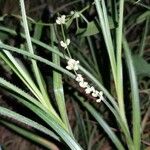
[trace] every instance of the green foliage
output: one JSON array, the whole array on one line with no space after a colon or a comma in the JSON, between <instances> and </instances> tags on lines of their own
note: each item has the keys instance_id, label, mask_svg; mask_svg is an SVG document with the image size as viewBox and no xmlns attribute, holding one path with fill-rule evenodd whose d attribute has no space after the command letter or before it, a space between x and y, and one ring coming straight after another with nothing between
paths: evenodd
<instances>
[{"instance_id":1,"label":"green foliage","mask_svg":"<svg viewBox=\"0 0 150 150\"><path fill-rule=\"evenodd\" d=\"M25 110L33 113L39 119L35 119L33 116L25 116L13 110L0 106L0 123L15 131L25 137L44 146L45 148L55 150L60 149L59 144L63 142L66 149L79 150L85 149L90 150L97 150L102 149L105 143L109 143L108 137L112 141L111 146L119 150L141 150L141 114L139 90L137 77L150 77L150 67L147 61L144 59L146 54L145 48L149 46L147 40L149 32L149 8L141 2L134 3L130 1L129 3L140 6L147 10L143 12L138 12L134 15L135 8L129 13L125 13L126 8L125 5L128 1L120 0L107 1L103 0L96 0L92 3L87 1L87 2L74 1L62 6L58 10L66 9L76 3L77 9L74 13L66 16L66 24L57 25L56 22L46 23L38 18L39 21L35 21L26 15L24 0L19 0L21 15L11 14L21 24L20 28L23 29L19 34L9 26L4 27L5 18L9 15L3 14L0 18L0 56L1 66L10 73L14 73L17 79L10 81L6 78L4 79L0 74L0 86L7 97L12 99L14 103L19 103ZM84 89L78 86L77 82L74 80L78 72L76 71L70 71L65 67L66 63L70 58L80 61L79 72L90 85L103 92L105 96L100 104L96 103L95 99L90 95L85 94ZM132 49L136 49L136 53L130 49L130 40L129 33L143 24L145 25L143 32L139 38L143 37L139 45L136 41L132 41ZM15 47L13 43L8 44L7 40L11 37L19 37L22 41ZM71 39L71 44L65 49L60 48L60 41L65 42L67 38ZM37 134L34 130L26 129L26 125L39 131ZM57 141L51 143L49 136ZM123 58L126 62L126 68L123 64ZM75 117L74 122L68 121ZM79 11L80 3L83 8ZM47 139L40 133L47 135ZM68 110L71 109L71 118ZM133 36L137 37L134 31ZM58 11L53 11L54 15ZM128 77L130 81L125 81ZM126 83L131 86L126 87ZM44 44L43 39L47 41Z\"/></svg>"}]
</instances>

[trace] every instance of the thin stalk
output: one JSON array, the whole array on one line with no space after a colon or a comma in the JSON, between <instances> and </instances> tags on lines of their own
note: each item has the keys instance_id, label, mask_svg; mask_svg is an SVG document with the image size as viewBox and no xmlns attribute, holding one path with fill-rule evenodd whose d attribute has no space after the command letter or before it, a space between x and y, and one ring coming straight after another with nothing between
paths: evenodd
<instances>
[{"instance_id":1,"label":"thin stalk","mask_svg":"<svg viewBox=\"0 0 150 150\"><path fill-rule=\"evenodd\" d=\"M63 25L61 23L61 30L64 42L66 42L66 38ZM66 49L69 57L72 58L69 50L67 46L67 49Z\"/></svg>"}]
</instances>

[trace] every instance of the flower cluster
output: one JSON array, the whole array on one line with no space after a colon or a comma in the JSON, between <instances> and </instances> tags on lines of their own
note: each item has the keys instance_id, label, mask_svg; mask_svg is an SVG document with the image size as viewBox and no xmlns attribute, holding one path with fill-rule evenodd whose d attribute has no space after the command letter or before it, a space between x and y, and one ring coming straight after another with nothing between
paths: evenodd
<instances>
[{"instance_id":1,"label":"flower cluster","mask_svg":"<svg viewBox=\"0 0 150 150\"><path fill-rule=\"evenodd\" d=\"M61 15L63 16L57 17L56 22L57 24L62 25L60 24L65 24L66 20L66 16L65 15Z\"/></svg>"},{"instance_id":2,"label":"flower cluster","mask_svg":"<svg viewBox=\"0 0 150 150\"><path fill-rule=\"evenodd\" d=\"M68 39L64 42L65 41L60 41L60 45L65 49L67 49L67 47L68 47L70 43L70 39Z\"/></svg>"},{"instance_id":3,"label":"flower cluster","mask_svg":"<svg viewBox=\"0 0 150 150\"><path fill-rule=\"evenodd\" d=\"M91 97L97 98L96 101L97 102L99 103L100 102L103 100L104 100L103 93L102 91L97 91L94 87L89 85L88 82L84 81L84 79L81 74L79 74L76 72L79 68L79 61L77 60L75 60L71 58L67 61L67 64L66 69L71 70L73 70L76 74L76 79L75 79L79 84L80 87L85 89L85 93L87 94L91 94L93 96ZM59 17L57 17L56 23L60 25L65 24L66 18L66 17L67 16L63 15ZM68 47L70 43L70 39L66 39L65 41L60 41L60 44L63 48L68 50L67 47ZM73 15L76 15L76 17L79 17L79 14L76 12L72 12Z\"/></svg>"},{"instance_id":4,"label":"flower cluster","mask_svg":"<svg viewBox=\"0 0 150 150\"><path fill-rule=\"evenodd\" d=\"M79 61L77 61L73 59L69 59L67 63L68 65L65 67L69 70L72 70L77 71L79 67L78 68Z\"/></svg>"},{"instance_id":5,"label":"flower cluster","mask_svg":"<svg viewBox=\"0 0 150 150\"><path fill-rule=\"evenodd\" d=\"M93 97L97 98L96 101L97 102L99 103L100 102L104 99L103 94L103 92L101 91L97 91L94 87L89 85L88 82L84 81L84 79L81 74L77 74L76 79L75 79L79 84L79 86L85 89L85 93L87 94L91 94Z\"/></svg>"}]
</instances>

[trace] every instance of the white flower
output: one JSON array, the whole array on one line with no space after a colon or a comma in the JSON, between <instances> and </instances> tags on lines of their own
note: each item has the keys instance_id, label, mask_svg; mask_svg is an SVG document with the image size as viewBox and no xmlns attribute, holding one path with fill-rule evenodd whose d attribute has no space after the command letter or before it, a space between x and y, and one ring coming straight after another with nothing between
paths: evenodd
<instances>
[{"instance_id":1,"label":"white flower","mask_svg":"<svg viewBox=\"0 0 150 150\"><path fill-rule=\"evenodd\" d=\"M91 92L95 90L93 86L91 88L90 86L86 88L85 91L86 94L90 94Z\"/></svg>"},{"instance_id":2,"label":"white flower","mask_svg":"<svg viewBox=\"0 0 150 150\"><path fill-rule=\"evenodd\" d=\"M98 96L99 98L95 101L99 103L103 100L104 100L103 93L101 90L98 94Z\"/></svg>"},{"instance_id":3,"label":"white flower","mask_svg":"<svg viewBox=\"0 0 150 150\"><path fill-rule=\"evenodd\" d=\"M79 81L79 86L83 88L86 88L88 86L88 82L81 81L80 83Z\"/></svg>"},{"instance_id":4,"label":"white flower","mask_svg":"<svg viewBox=\"0 0 150 150\"><path fill-rule=\"evenodd\" d=\"M95 88L92 86L91 88L92 92L95 92Z\"/></svg>"},{"instance_id":5,"label":"white flower","mask_svg":"<svg viewBox=\"0 0 150 150\"><path fill-rule=\"evenodd\" d=\"M103 100L100 98L95 101L98 103L99 103Z\"/></svg>"},{"instance_id":6,"label":"white flower","mask_svg":"<svg viewBox=\"0 0 150 150\"><path fill-rule=\"evenodd\" d=\"M85 90L86 95L87 94L90 94L92 92L90 87L87 87Z\"/></svg>"},{"instance_id":7,"label":"white flower","mask_svg":"<svg viewBox=\"0 0 150 150\"><path fill-rule=\"evenodd\" d=\"M74 71L78 70L78 67L79 61L77 61L73 59L69 59L67 63L69 65L65 67L69 70L76 70Z\"/></svg>"},{"instance_id":8,"label":"white flower","mask_svg":"<svg viewBox=\"0 0 150 150\"><path fill-rule=\"evenodd\" d=\"M70 14L73 15L74 15L75 11L71 11Z\"/></svg>"},{"instance_id":9,"label":"white flower","mask_svg":"<svg viewBox=\"0 0 150 150\"><path fill-rule=\"evenodd\" d=\"M70 42L70 39L67 39L65 42L61 41L60 40L60 45L65 49L69 46Z\"/></svg>"},{"instance_id":10,"label":"white flower","mask_svg":"<svg viewBox=\"0 0 150 150\"><path fill-rule=\"evenodd\" d=\"M99 91L96 90L92 92L92 96L95 97L97 97L99 95Z\"/></svg>"},{"instance_id":11,"label":"white flower","mask_svg":"<svg viewBox=\"0 0 150 150\"><path fill-rule=\"evenodd\" d=\"M65 24L66 18L66 17L67 16L63 15L59 17L57 17L56 22L57 24L62 25L60 24Z\"/></svg>"},{"instance_id":12,"label":"white flower","mask_svg":"<svg viewBox=\"0 0 150 150\"><path fill-rule=\"evenodd\" d=\"M80 82L84 80L81 74L77 74L77 76L75 80L78 82Z\"/></svg>"}]
</instances>

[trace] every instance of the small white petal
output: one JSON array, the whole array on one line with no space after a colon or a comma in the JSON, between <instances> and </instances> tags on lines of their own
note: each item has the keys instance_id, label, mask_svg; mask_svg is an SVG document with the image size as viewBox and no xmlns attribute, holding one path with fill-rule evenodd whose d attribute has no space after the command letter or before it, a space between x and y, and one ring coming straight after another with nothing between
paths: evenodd
<instances>
[{"instance_id":1,"label":"small white petal","mask_svg":"<svg viewBox=\"0 0 150 150\"><path fill-rule=\"evenodd\" d=\"M95 92L96 91L94 87L92 85L91 90L93 92Z\"/></svg>"},{"instance_id":2,"label":"small white petal","mask_svg":"<svg viewBox=\"0 0 150 150\"><path fill-rule=\"evenodd\" d=\"M61 15L63 16L58 17L57 16L56 23L60 25L61 24L65 24L66 19L65 21L66 16L65 15Z\"/></svg>"},{"instance_id":3,"label":"small white petal","mask_svg":"<svg viewBox=\"0 0 150 150\"><path fill-rule=\"evenodd\" d=\"M77 67L79 66L75 64L73 69L76 71L80 68Z\"/></svg>"},{"instance_id":4,"label":"small white petal","mask_svg":"<svg viewBox=\"0 0 150 150\"><path fill-rule=\"evenodd\" d=\"M62 41L60 41L60 45L65 49L67 48L67 44Z\"/></svg>"},{"instance_id":5,"label":"small white petal","mask_svg":"<svg viewBox=\"0 0 150 150\"><path fill-rule=\"evenodd\" d=\"M56 23L60 25L62 23L58 20L56 20Z\"/></svg>"},{"instance_id":6,"label":"small white petal","mask_svg":"<svg viewBox=\"0 0 150 150\"><path fill-rule=\"evenodd\" d=\"M99 103L103 100L101 99L97 99L96 102Z\"/></svg>"},{"instance_id":7,"label":"small white petal","mask_svg":"<svg viewBox=\"0 0 150 150\"><path fill-rule=\"evenodd\" d=\"M75 80L78 82L84 81L83 80L83 78L81 74L77 74L77 76Z\"/></svg>"},{"instance_id":8,"label":"small white petal","mask_svg":"<svg viewBox=\"0 0 150 150\"><path fill-rule=\"evenodd\" d=\"M68 63L68 67L69 65L71 69L72 67L72 70L78 70L78 67L79 61L75 61L74 59L69 59L67 63Z\"/></svg>"},{"instance_id":9,"label":"small white petal","mask_svg":"<svg viewBox=\"0 0 150 150\"><path fill-rule=\"evenodd\" d=\"M66 66L66 69L71 70L72 70L72 67L68 66Z\"/></svg>"},{"instance_id":10,"label":"small white petal","mask_svg":"<svg viewBox=\"0 0 150 150\"><path fill-rule=\"evenodd\" d=\"M80 83L79 81L79 86L83 88L86 88L88 86L88 82L81 81Z\"/></svg>"},{"instance_id":11,"label":"small white petal","mask_svg":"<svg viewBox=\"0 0 150 150\"><path fill-rule=\"evenodd\" d=\"M70 43L70 39L67 39L66 41L67 47Z\"/></svg>"},{"instance_id":12,"label":"small white petal","mask_svg":"<svg viewBox=\"0 0 150 150\"><path fill-rule=\"evenodd\" d=\"M90 94L92 91L93 90L89 87L88 86L85 90L86 95L87 94Z\"/></svg>"},{"instance_id":13,"label":"small white petal","mask_svg":"<svg viewBox=\"0 0 150 150\"><path fill-rule=\"evenodd\" d=\"M67 65L74 64L76 61L74 59L69 59L67 63L69 64Z\"/></svg>"},{"instance_id":14,"label":"small white petal","mask_svg":"<svg viewBox=\"0 0 150 150\"><path fill-rule=\"evenodd\" d=\"M65 20L66 16L64 15L62 15L61 18L63 20Z\"/></svg>"},{"instance_id":15,"label":"small white petal","mask_svg":"<svg viewBox=\"0 0 150 150\"><path fill-rule=\"evenodd\" d=\"M76 12L72 11L70 13L71 15L75 15L73 14Z\"/></svg>"},{"instance_id":16,"label":"small white petal","mask_svg":"<svg viewBox=\"0 0 150 150\"><path fill-rule=\"evenodd\" d=\"M93 97L97 97L99 93L96 89L92 94Z\"/></svg>"}]
</instances>

